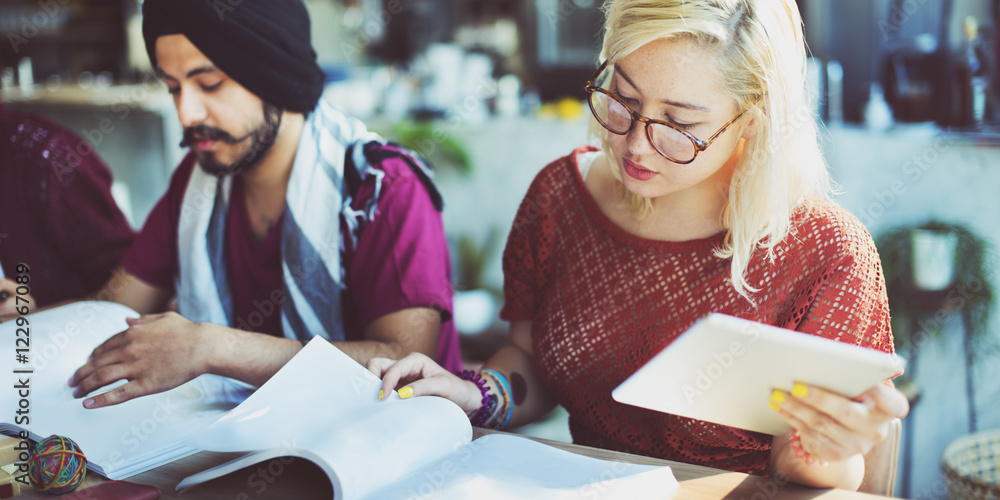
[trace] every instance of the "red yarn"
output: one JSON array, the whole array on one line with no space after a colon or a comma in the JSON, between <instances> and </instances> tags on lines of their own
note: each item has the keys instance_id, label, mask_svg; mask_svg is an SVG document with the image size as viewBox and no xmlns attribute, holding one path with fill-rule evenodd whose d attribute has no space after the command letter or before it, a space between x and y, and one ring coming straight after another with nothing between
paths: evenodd
<instances>
[{"instance_id":1,"label":"red yarn","mask_svg":"<svg viewBox=\"0 0 1000 500\"><path fill-rule=\"evenodd\" d=\"M794 232L776 247L776 262L771 265L759 251L748 265L747 282L760 290L752 295L756 307L737 294L729 281L730 261L713 256L713 249L723 244L724 233L695 241L671 242L648 240L627 233L604 216L579 174L575 155L594 148L582 148L544 168L535 179L518 212L504 254L505 300L501 316L506 320L533 320L532 337L535 364L544 383L570 414L570 427L575 443L743 472L767 474L772 437L621 404L611 400L611 391L702 316L714 311L889 352L893 351L886 294L880 263L871 237L855 217L831 201L816 197L811 212L799 207L792 216Z\"/></svg>"}]
</instances>

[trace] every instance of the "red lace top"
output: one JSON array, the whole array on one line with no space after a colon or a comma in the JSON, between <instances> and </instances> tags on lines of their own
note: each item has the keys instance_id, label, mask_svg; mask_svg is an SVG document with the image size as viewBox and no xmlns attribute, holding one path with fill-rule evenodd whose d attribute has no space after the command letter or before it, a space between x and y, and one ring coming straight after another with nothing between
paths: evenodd
<instances>
[{"instance_id":1,"label":"red lace top","mask_svg":"<svg viewBox=\"0 0 1000 500\"><path fill-rule=\"evenodd\" d=\"M761 290L753 295L757 308L737 294L728 280L731 262L714 256L712 250L723 243L724 234L693 241L669 242L644 239L624 231L604 215L589 192L577 167L576 154L594 149L583 147L545 167L535 178L518 211L503 257L505 304L500 315L505 320L533 320L532 339L536 367L547 388L569 412L572 437L579 444L766 476L770 456L771 436L624 405L611 399L611 391L697 320L710 312L719 312L889 352L893 351L885 286L878 255L869 234L855 217L828 199L817 199L810 212L800 208L793 215L793 233L776 248L776 262L770 265L759 251L748 267L748 284Z\"/></svg>"}]
</instances>

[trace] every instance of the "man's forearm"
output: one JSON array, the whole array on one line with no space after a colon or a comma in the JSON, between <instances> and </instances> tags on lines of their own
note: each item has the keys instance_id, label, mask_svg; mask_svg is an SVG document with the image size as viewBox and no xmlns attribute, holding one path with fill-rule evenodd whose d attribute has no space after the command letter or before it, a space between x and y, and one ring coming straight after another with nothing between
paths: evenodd
<instances>
[{"instance_id":1,"label":"man's forearm","mask_svg":"<svg viewBox=\"0 0 1000 500\"><path fill-rule=\"evenodd\" d=\"M409 349L405 349L397 342L390 343L370 340L365 340L361 341L334 341L330 343L362 365L366 365L369 360L375 357L383 357L391 359L399 359L413 351ZM434 357L434 353L430 353L429 356Z\"/></svg>"},{"instance_id":2,"label":"man's forearm","mask_svg":"<svg viewBox=\"0 0 1000 500\"><path fill-rule=\"evenodd\" d=\"M255 333L208 323L201 323L205 333L204 337L208 354L205 372L232 378L257 386L262 385L276 373L304 346L297 340L276 337L260 333Z\"/></svg>"},{"instance_id":3,"label":"man's forearm","mask_svg":"<svg viewBox=\"0 0 1000 500\"><path fill-rule=\"evenodd\" d=\"M205 337L209 351L207 372L240 380L258 386L264 383L287 363L303 346L300 341L240 330L212 324L204 323ZM374 357L385 357L397 359L410 353L397 343L364 340L362 341L332 341L333 345L362 365Z\"/></svg>"},{"instance_id":4,"label":"man's forearm","mask_svg":"<svg viewBox=\"0 0 1000 500\"><path fill-rule=\"evenodd\" d=\"M434 309L417 307L398 310L378 318L370 323L365 329L363 335L365 340L355 341L338 341L332 343L362 365L366 365L369 360L375 357L381 357L391 359L400 359L413 352L423 353L432 359L436 358L441 328L440 312Z\"/></svg>"}]
</instances>

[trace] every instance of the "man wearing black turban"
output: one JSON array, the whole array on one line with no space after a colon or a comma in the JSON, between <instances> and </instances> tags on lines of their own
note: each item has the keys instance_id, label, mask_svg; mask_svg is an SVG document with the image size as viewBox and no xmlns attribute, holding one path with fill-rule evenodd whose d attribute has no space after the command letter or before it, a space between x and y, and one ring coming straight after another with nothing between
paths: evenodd
<instances>
[{"instance_id":1,"label":"man wearing black turban","mask_svg":"<svg viewBox=\"0 0 1000 500\"><path fill-rule=\"evenodd\" d=\"M173 97L184 132L184 145L192 147L113 278L96 297L123 303L144 316L129 320L129 328L98 347L70 381L76 398L123 378L129 383L82 402L86 408L95 408L170 389L207 372L258 385L267 380L313 336L322 336L363 364L374 356L400 357L410 352L424 352L453 370L460 366L456 329L451 319L450 261L440 215L440 199L418 157L385 141L321 100L324 78L311 45L308 13L300 0L144 0L143 29L147 50L156 72ZM177 299L178 313L164 312L172 297Z\"/></svg>"}]
</instances>

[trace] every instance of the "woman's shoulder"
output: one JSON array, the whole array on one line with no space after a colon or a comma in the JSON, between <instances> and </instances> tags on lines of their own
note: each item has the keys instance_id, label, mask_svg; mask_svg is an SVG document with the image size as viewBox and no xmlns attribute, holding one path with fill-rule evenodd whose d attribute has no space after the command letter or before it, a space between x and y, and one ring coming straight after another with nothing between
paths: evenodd
<instances>
[{"instance_id":1,"label":"woman's shoulder","mask_svg":"<svg viewBox=\"0 0 1000 500\"><path fill-rule=\"evenodd\" d=\"M793 211L789 235L784 239L788 247L808 250L811 253L817 252L825 259L841 260L847 258L852 259L877 255L871 235L856 216L827 196L811 195L800 202Z\"/></svg>"},{"instance_id":2,"label":"woman's shoulder","mask_svg":"<svg viewBox=\"0 0 1000 500\"><path fill-rule=\"evenodd\" d=\"M593 155L599 154L599 150L592 146L581 146L564 156L552 161L541 170L535 177L528 192L543 190L546 191L575 189L582 162L589 166L589 161Z\"/></svg>"},{"instance_id":3,"label":"woman's shoulder","mask_svg":"<svg viewBox=\"0 0 1000 500\"><path fill-rule=\"evenodd\" d=\"M585 155L598 150L589 146L584 146L574 150L569 154L551 162L539 171L534 178L521 202L513 227L514 230L520 230L530 222L540 219L555 216L562 208L574 203L586 188L583 184L578 165L579 155Z\"/></svg>"}]
</instances>

